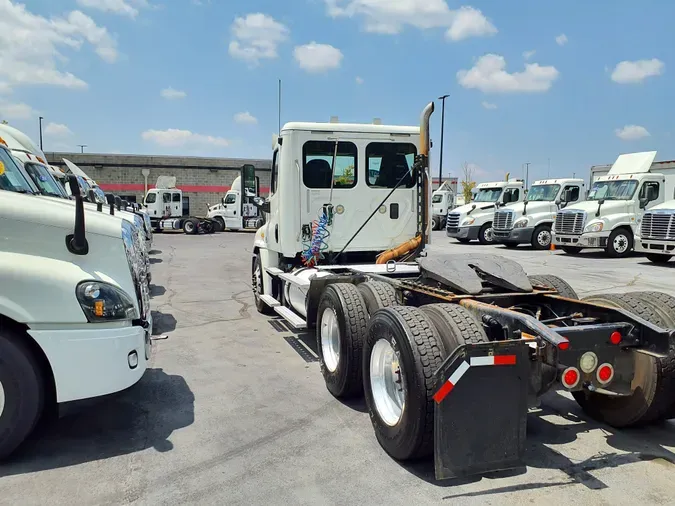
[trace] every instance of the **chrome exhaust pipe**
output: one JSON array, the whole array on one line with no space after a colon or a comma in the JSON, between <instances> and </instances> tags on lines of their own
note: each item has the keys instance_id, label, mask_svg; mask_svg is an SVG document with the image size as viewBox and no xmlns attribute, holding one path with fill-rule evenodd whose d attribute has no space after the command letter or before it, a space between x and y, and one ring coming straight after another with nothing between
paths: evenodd
<instances>
[{"instance_id":1,"label":"chrome exhaust pipe","mask_svg":"<svg viewBox=\"0 0 675 506\"><path fill-rule=\"evenodd\" d=\"M430 166L429 155L431 146L430 135L430 119L435 109L434 102L430 102L422 111L420 125L420 155L422 155L424 160L423 173L423 215L422 219L423 227L423 241L422 248L431 240L431 226L429 217L430 211L430 197L432 189L432 182L430 176Z\"/></svg>"}]
</instances>

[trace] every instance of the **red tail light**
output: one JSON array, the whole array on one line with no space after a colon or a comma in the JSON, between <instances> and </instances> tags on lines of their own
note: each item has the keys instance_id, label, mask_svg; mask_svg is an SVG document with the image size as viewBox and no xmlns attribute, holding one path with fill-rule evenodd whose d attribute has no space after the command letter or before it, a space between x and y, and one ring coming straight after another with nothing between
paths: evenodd
<instances>
[{"instance_id":1,"label":"red tail light","mask_svg":"<svg viewBox=\"0 0 675 506\"><path fill-rule=\"evenodd\" d=\"M570 345L569 341L566 340L561 342L557 344L559 350L565 351L565 350L569 349Z\"/></svg>"},{"instance_id":2,"label":"red tail light","mask_svg":"<svg viewBox=\"0 0 675 506\"><path fill-rule=\"evenodd\" d=\"M569 367L563 371L562 378L562 385L569 389L576 387L579 382L580 378L580 374L578 369L574 367Z\"/></svg>"},{"instance_id":3,"label":"red tail light","mask_svg":"<svg viewBox=\"0 0 675 506\"><path fill-rule=\"evenodd\" d=\"M610 342L615 345L617 345L621 342L622 338L621 332L615 331L610 335Z\"/></svg>"},{"instance_id":4,"label":"red tail light","mask_svg":"<svg viewBox=\"0 0 675 506\"><path fill-rule=\"evenodd\" d=\"M612 365L605 363L600 366L597 370L596 375L598 382L605 385L611 382L613 378L614 374L614 370Z\"/></svg>"}]
</instances>

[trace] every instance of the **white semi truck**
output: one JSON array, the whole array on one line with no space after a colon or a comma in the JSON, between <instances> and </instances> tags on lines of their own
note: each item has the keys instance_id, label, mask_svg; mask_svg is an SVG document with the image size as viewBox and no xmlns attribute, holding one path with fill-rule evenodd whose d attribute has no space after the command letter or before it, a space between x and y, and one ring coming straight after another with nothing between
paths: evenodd
<instances>
[{"instance_id":1,"label":"white semi truck","mask_svg":"<svg viewBox=\"0 0 675 506\"><path fill-rule=\"evenodd\" d=\"M581 179L561 178L536 181L530 188L524 201L506 205L495 211L493 221L492 230L494 242L503 244L507 247L516 247L520 244L529 244L536 249L550 249L552 237L552 227L558 210L571 204L585 200L585 182Z\"/></svg>"},{"instance_id":2,"label":"white semi truck","mask_svg":"<svg viewBox=\"0 0 675 506\"><path fill-rule=\"evenodd\" d=\"M449 181L445 181L432 195L432 229L434 230L445 229L448 213L456 207L456 194L452 189Z\"/></svg>"},{"instance_id":3,"label":"white semi truck","mask_svg":"<svg viewBox=\"0 0 675 506\"><path fill-rule=\"evenodd\" d=\"M207 218L218 222L218 230L257 230L264 222L264 215L253 202L255 198L259 196L259 178L255 176L255 166L248 164L242 167L240 176L235 179L220 204L209 207ZM242 181L246 182L242 191Z\"/></svg>"},{"instance_id":4,"label":"white semi truck","mask_svg":"<svg viewBox=\"0 0 675 506\"><path fill-rule=\"evenodd\" d=\"M264 314L278 314L293 328L315 328L317 352L326 389L337 398L364 397L376 437L383 449L396 460L405 461L433 455L437 480L523 466L528 411L548 389L558 388L570 393L589 415L617 427L646 424L675 416L675 297L652 292L629 295L595 295L581 302L570 285L554 275L527 276L519 264L490 254L448 255L425 250L431 236L431 187L429 173L429 124L433 103L423 110L421 128L357 124L287 123L281 130L273 155L271 196L255 201L269 218L255 235L252 259L252 285L257 309Z\"/></svg>"},{"instance_id":5,"label":"white semi truck","mask_svg":"<svg viewBox=\"0 0 675 506\"><path fill-rule=\"evenodd\" d=\"M604 249L609 257L622 257L628 255L633 249L635 236L638 231L638 225L645 211L653 208L672 196L675 188L675 168L660 167L660 163L654 163L656 151L620 155L606 175L597 177L589 190L587 200L567 207L557 212L553 233L553 243L569 254L575 254L586 248Z\"/></svg>"},{"instance_id":6,"label":"white semi truck","mask_svg":"<svg viewBox=\"0 0 675 506\"><path fill-rule=\"evenodd\" d=\"M639 224L638 233L635 238L635 250L645 254L648 260L654 263L661 264L667 263L675 255L675 195L673 195L674 199L669 200L653 207L644 213Z\"/></svg>"},{"instance_id":7,"label":"white semi truck","mask_svg":"<svg viewBox=\"0 0 675 506\"><path fill-rule=\"evenodd\" d=\"M85 213L84 204L75 184L75 206L37 195L6 146L0 145L0 309L0 458L7 457L32 431L43 413L62 403L105 395L122 390L138 382L146 369L151 350L150 332L152 324L145 268L140 251L141 246L131 224L103 213Z\"/></svg>"},{"instance_id":8,"label":"white semi truck","mask_svg":"<svg viewBox=\"0 0 675 506\"><path fill-rule=\"evenodd\" d=\"M525 189L523 180L515 180L481 183L477 185L473 192L474 196L472 202L454 209L448 213L446 225L446 233L448 237L454 238L464 244L476 239L482 244L493 244L492 222L495 210L503 205L519 202L522 202L525 196Z\"/></svg>"}]
</instances>

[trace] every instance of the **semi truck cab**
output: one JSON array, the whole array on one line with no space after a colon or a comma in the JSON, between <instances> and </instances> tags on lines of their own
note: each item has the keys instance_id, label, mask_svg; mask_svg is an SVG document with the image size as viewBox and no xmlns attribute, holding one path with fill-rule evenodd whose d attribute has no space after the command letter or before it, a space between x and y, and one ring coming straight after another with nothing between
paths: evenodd
<instances>
[{"instance_id":1,"label":"semi truck cab","mask_svg":"<svg viewBox=\"0 0 675 506\"><path fill-rule=\"evenodd\" d=\"M581 179L548 179L535 182L530 188L524 201L504 206L495 211L493 221L493 237L495 242L504 244L508 247L515 247L521 244L530 244L536 249L547 249L551 246L552 234L552 227L555 220L556 212L561 208L585 200L585 182Z\"/></svg>"},{"instance_id":2,"label":"semi truck cab","mask_svg":"<svg viewBox=\"0 0 675 506\"><path fill-rule=\"evenodd\" d=\"M645 254L648 260L658 264L667 263L675 254L675 194L673 199L654 206L643 214L638 229L638 233L635 238L635 250Z\"/></svg>"},{"instance_id":3,"label":"semi truck cab","mask_svg":"<svg viewBox=\"0 0 675 506\"><path fill-rule=\"evenodd\" d=\"M257 230L265 221L262 213L254 203L254 199L259 196L259 179L255 175L255 167L248 164L242 168L241 175L235 178L230 189L222 199L221 203L210 207L206 217L217 221L220 225L220 229L239 230ZM247 182L242 192L242 180Z\"/></svg>"},{"instance_id":4,"label":"semi truck cab","mask_svg":"<svg viewBox=\"0 0 675 506\"><path fill-rule=\"evenodd\" d=\"M456 207L456 195L446 180L432 195L432 230L444 229L446 225L447 216L450 211Z\"/></svg>"},{"instance_id":5,"label":"semi truck cab","mask_svg":"<svg viewBox=\"0 0 675 506\"><path fill-rule=\"evenodd\" d=\"M504 205L523 201L525 194L524 182L519 180L480 183L474 190L473 202L457 208L448 213L446 225L446 233L448 237L454 238L463 243L467 243L476 239L482 244L489 244L493 242L492 223L495 209Z\"/></svg>"}]
</instances>

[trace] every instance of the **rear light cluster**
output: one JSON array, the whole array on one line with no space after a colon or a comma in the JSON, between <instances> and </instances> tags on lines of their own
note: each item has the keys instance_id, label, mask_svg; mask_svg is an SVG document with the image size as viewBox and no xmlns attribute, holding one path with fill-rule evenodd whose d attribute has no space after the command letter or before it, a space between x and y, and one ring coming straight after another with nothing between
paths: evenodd
<instances>
[{"instance_id":1,"label":"rear light cluster","mask_svg":"<svg viewBox=\"0 0 675 506\"><path fill-rule=\"evenodd\" d=\"M608 363L599 364L598 356L592 352L586 352L581 357L579 361L579 368L575 367L568 367L563 371L561 381L565 388L570 389L577 387L581 379L582 373L589 375L594 372L598 383L603 386L607 385L614 379L614 369L612 365ZM622 335L619 331L615 331L610 334L609 339L610 343L614 345L619 345L622 340ZM564 341L558 344L558 348L563 351L569 349L570 345L569 341Z\"/></svg>"}]
</instances>

